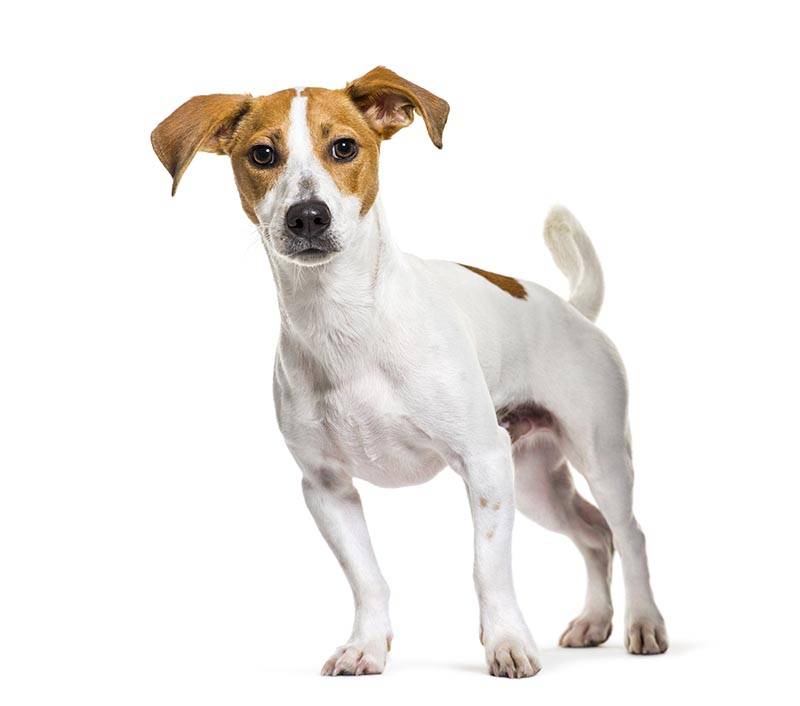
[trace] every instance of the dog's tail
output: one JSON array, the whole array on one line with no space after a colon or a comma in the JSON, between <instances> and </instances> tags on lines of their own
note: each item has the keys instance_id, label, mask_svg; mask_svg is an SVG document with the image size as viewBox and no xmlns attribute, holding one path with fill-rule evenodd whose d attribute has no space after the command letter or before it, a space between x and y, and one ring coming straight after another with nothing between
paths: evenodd
<instances>
[{"instance_id":1,"label":"dog's tail","mask_svg":"<svg viewBox=\"0 0 800 706\"><path fill-rule=\"evenodd\" d=\"M594 247L582 227L569 210L561 206L553 206L544 224L544 237L548 247L557 265L568 279L571 291L569 301L575 308L592 321L596 319L603 301L604 289L602 269Z\"/></svg>"}]
</instances>

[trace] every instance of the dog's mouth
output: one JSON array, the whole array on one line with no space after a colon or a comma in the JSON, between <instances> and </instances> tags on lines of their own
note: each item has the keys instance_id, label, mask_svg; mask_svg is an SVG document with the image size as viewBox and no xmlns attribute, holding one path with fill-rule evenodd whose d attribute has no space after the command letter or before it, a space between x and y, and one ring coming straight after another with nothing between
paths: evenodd
<instances>
[{"instance_id":1,"label":"dog's mouth","mask_svg":"<svg viewBox=\"0 0 800 706\"><path fill-rule=\"evenodd\" d=\"M332 259L339 250L329 238L315 238L311 239L301 238L295 238L287 244L288 246L284 255L290 259L300 264L309 265L321 264Z\"/></svg>"},{"instance_id":2,"label":"dog's mouth","mask_svg":"<svg viewBox=\"0 0 800 706\"><path fill-rule=\"evenodd\" d=\"M297 261L310 264L313 263L317 263L331 259L337 251L332 249L326 249L314 247L309 247L309 248L293 253L290 257Z\"/></svg>"}]
</instances>

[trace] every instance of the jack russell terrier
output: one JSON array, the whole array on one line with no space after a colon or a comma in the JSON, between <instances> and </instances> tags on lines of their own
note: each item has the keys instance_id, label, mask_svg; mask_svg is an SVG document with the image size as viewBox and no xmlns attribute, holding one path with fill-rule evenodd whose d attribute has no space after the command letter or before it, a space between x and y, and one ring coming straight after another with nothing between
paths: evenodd
<instances>
[{"instance_id":1,"label":"jack russell terrier","mask_svg":"<svg viewBox=\"0 0 800 706\"><path fill-rule=\"evenodd\" d=\"M390 238L378 200L378 160L381 144L420 114L432 142L440 149L449 106L443 99L380 66L341 89L297 88L259 97L220 94L193 97L160 123L151 135L154 150L173 178L172 193L198 150L230 155L243 209L260 231L276 281L281 327L273 377L278 425L302 472L302 491L309 510L346 574L355 599L353 634L321 668L324 676L382 673L393 636L388 611L389 591L372 549L354 477L388 488L423 483L449 465L465 481L474 527L474 577L480 608L480 637L492 676L530 677L541 669L537 648L517 603L512 581L511 538L515 509L546 527L570 537L585 560L588 582L585 605L560 638L562 647L591 647L607 641L612 627L611 575L613 546L620 552L626 590L625 645L631 654L656 654L668 649L665 625L651 591L644 536L632 511L633 471L627 413L627 382L620 357L609 339L593 324L603 300L603 278L597 255L581 226L565 208L553 208L545 223L544 238L572 290L569 302L533 283L450 262L424 260L401 252ZM585 476L598 508L576 493L567 462Z\"/></svg>"}]
</instances>

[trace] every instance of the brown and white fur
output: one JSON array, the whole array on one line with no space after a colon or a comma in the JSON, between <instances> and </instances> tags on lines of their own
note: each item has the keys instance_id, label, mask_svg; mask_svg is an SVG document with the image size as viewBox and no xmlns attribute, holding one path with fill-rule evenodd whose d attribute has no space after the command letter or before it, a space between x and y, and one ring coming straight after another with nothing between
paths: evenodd
<instances>
[{"instance_id":1,"label":"brown and white fur","mask_svg":"<svg viewBox=\"0 0 800 706\"><path fill-rule=\"evenodd\" d=\"M341 564L355 596L355 619L351 636L322 667L325 675L381 673L392 638L388 609L389 591L373 553L354 477L388 488L425 482L450 465L465 481L474 524L474 576L480 607L480 635L491 675L527 678L541 669L537 648L516 602L511 573L511 535L516 505L526 516L572 539L585 559L588 581L585 606L560 638L562 646L583 647L603 643L611 632L612 608L609 586L614 545L620 552L626 589L625 644L631 654L657 654L667 650L667 632L651 591L644 536L632 511L633 472L627 416L626 379L621 360L610 340L593 323L603 298L602 273L594 249L578 222L563 207L552 210L545 224L545 240L573 289L568 302L540 286L449 262L423 260L399 251L391 239L377 199L380 143L421 114L431 140L440 148L448 103L380 66L340 90L292 89L257 98L246 95L197 96L180 107L152 132L153 147L173 177L173 190L198 149L230 155L244 211L259 228L275 277L282 322L274 372L274 391L279 427L302 472L302 492L316 523ZM598 508L576 493L567 461L586 477ZM286 218L292 206L323 203L325 212L307 211L308 220Z\"/></svg>"}]
</instances>

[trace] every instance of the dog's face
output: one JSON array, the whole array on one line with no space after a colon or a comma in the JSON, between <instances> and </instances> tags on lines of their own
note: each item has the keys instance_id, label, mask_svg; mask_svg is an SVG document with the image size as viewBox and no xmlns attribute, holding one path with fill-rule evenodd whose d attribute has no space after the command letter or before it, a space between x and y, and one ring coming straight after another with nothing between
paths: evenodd
<instances>
[{"instance_id":1,"label":"dog's face","mask_svg":"<svg viewBox=\"0 0 800 706\"><path fill-rule=\"evenodd\" d=\"M265 244L278 256L303 266L323 264L350 247L363 229L356 227L372 206L378 193L378 156L381 142L412 122L415 111L423 117L431 140L439 147L449 108L445 101L380 66L341 90L314 88L292 89L257 98L246 95L215 95L194 97L175 111L152 132L152 144L158 156L173 177L173 194L185 169L198 150L230 155L243 208L250 219L259 225Z\"/></svg>"}]
</instances>

